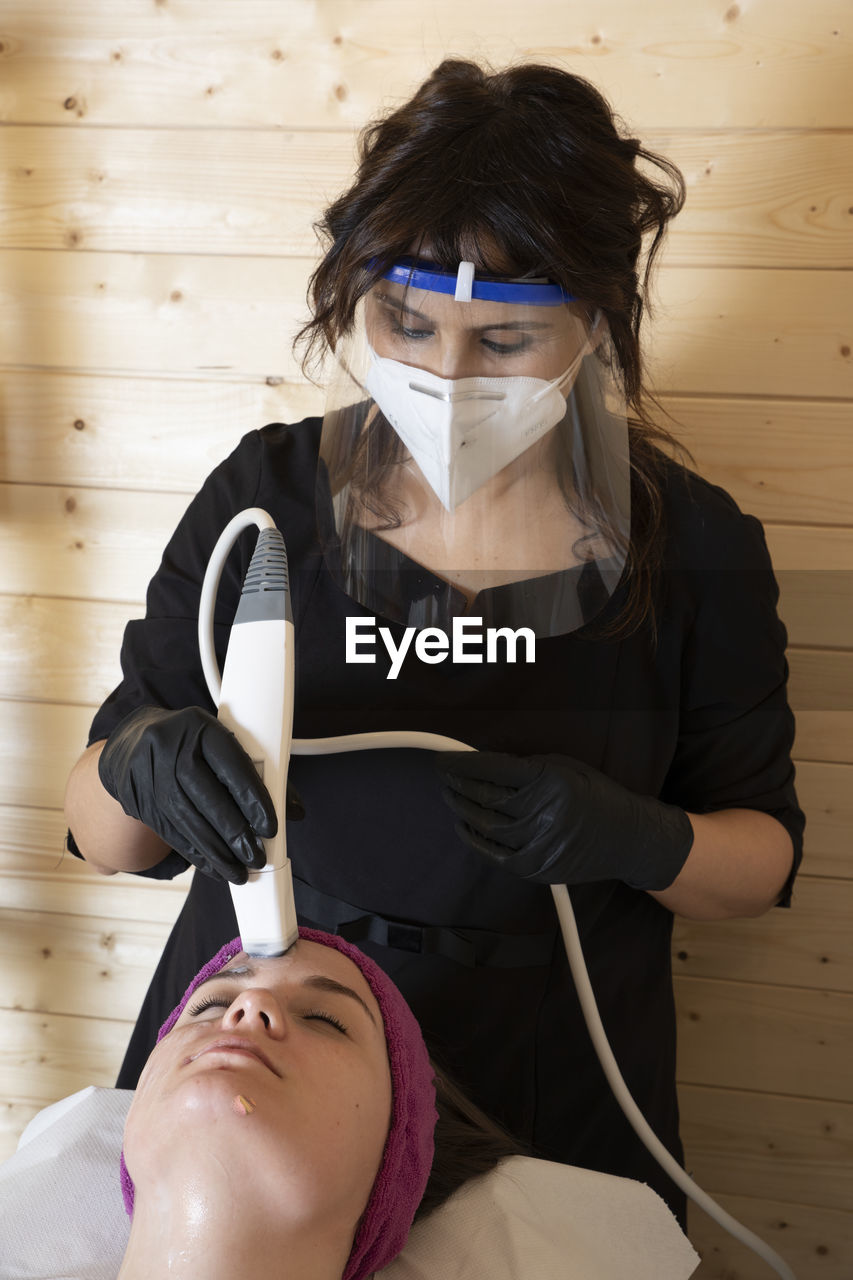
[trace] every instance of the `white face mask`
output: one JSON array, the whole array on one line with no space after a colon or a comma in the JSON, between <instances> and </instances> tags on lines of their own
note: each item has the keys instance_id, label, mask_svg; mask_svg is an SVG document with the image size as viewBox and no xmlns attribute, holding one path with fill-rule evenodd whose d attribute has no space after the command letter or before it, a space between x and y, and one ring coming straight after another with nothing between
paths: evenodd
<instances>
[{"instance_id":1,"label":"white face mask","mask_svg":"<svg viewBox=\"0 0 853 1280\"><path fill-rule=\"evenodd\" d=\"M446 510L452 511L561 421L568 405L560 388L569 385L589 347L588 343L565 373L555 381L526 376L476 377L450 380L371 352L371 363L365 385L382 412L397 433Z\"/></svg>"}]
</instances>

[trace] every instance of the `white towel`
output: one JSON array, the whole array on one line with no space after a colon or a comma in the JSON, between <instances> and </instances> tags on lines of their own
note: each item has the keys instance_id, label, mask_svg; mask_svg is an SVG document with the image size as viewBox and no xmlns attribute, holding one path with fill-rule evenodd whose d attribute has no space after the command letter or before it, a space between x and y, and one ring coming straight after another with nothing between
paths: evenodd
<instances>
[{"instance_id":1,"label":"white towel","mask_svg":"<svg viewBox=\"0 0 853 1280\"><path fill-rule=\"evenodd\" d=\"M544 1161L512 1156L492 1172L466 1185L424 1222L415 1226L403 1253L382 1272L382 1280L581 1280L688 1280L700 1262L663 1200L641 1183ZM116 1280L130 1230L119 1187L118 1162L126 1113L133 1093L89 1087L38 1114L24 1132L15 1155L0 1166L0 1277L4 1280Z\"/></svg>"}]
</instances>

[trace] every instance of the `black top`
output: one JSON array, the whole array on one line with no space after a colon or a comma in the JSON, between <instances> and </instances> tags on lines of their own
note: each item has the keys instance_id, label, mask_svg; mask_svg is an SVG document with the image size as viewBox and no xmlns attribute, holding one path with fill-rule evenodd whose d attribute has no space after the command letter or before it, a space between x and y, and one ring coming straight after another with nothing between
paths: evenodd
<instances>
[{"instance_id":1,"label":"black top","mask_svg":"<svg viewBox=\"0 0 853 1280\"><path fill-rule=\"evenodd\" d=\"M318 547L315 496L320 421L310 419L294 427L275 424L249 434L207 480L181 522L149 587L146 619L128 623L122 649L123 681L95 716L89 741L105 738L120 719L141 703L212 706L200 666L196 631L200 586L212 547L231 516L250 505L268 509L284 535L290 564L296 638L296 738L383 729L415 729L446 734L481 749L561 753L582 759L626 786L697 812L747 806L774 814L791 832L799 864L803 821L793 790L793 719L786 700L785 630L775 614L778 593L759 521L741 513L728 494L662 458L666 553L656 589L655 619L627 636L605 638L601 628L625 603L620 585L598 621L570 635L536 640L536 662L426 665L410 651L396 680L386 680L390 660L377 643L375 664L345 664L345 617L370 615L343 593L326 568ZM368 752L291 759L291 773L308 815L287 828L301 922L345 933L387 969L407 997L435 1054L474 1099L544 1157L647 1180L682 1214L682 1197L637 1140L614 1101L588 1039L567 966L549 889L521 882L460 843L441 798L430 751ZM660 1138L680 1157L675 1089L675 1025L670 963L671 914L645 893L612 881L579 886L571 892L590 975L610 1042L635 1099ZM237 932L228 887L197 874L150 988L118 1084L133 1088L159 1027L201 964ZM220 665L255 534L243 533L223 572L215 620ZM148 875L169 878L187 867L174 852ZM382 618L399 644L403 627Z\"/></svg>"}]
</instances>

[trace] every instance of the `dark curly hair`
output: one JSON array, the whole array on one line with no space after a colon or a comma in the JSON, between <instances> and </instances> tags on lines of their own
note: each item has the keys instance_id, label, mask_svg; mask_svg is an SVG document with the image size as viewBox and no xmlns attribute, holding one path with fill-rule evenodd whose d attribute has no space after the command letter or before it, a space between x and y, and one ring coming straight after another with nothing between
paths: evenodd
<instances>
[{"instance_id":1,"label":"dark curly hair","mask_svg":"<svg viewBox=\"0 0 853 1280\"><path fill-rule=\"evenodd\" d=\"M684 183L678 168L625 134L604 97L587 80L550 65L523 64L492 72L468 60L443 60L408 102L363 130L356 180L326 211L316 230L328 247L308 286L312 318L295 340L305 346L304 368L351 330L358 302L396 260L428 245L430 260L451 271L464 259L486 274L546 277L560 284L593 314L600 309L607 321L611 342L610 359L629 408L632 474L632 537L628 563L629 596L618 629L635 627L651 610L653 573L661 547L660 443L673 446L671 435L651 419L644 384L639 332L648 303L649 278L668 223L684 204Z\"/></svg>"}]
</instances>

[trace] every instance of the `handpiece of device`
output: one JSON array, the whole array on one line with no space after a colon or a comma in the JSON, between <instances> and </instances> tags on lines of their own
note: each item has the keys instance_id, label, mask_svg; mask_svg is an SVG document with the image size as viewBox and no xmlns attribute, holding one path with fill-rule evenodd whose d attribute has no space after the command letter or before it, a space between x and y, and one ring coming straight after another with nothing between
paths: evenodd
<instances>
[{"instance_id":1,"label":"handpiece of device","mask_svg":"<svg viewBox=\"0 0 853 1280\"><path fill-rule=\"evenodd\" d=\"M292 732L294 676L294 636L286 553L282 536L265 512L252 512L265 517L246 576L230 633L218 700L218 719L233 732L252 760L273 801L278 819L277 835L264 842L267 861L263 869L250 871L245 885L230 885L243 949L253 957L273 957L285 954L298 938L291 869L286 848L285 801ZM219 542L229 535L225 555L236 533L233 520Z\"/></svg>"}]
</instances>

